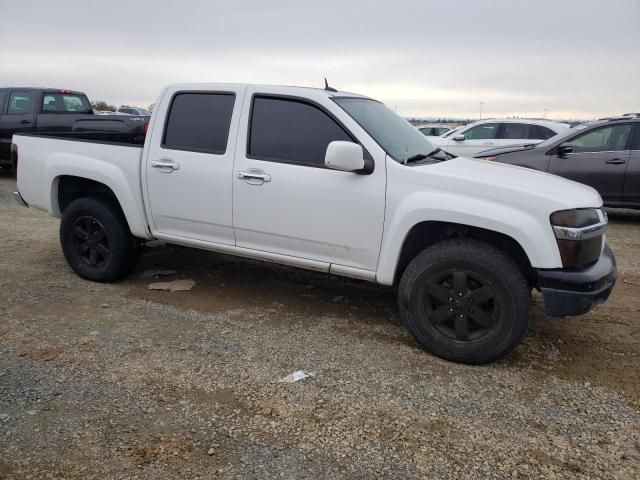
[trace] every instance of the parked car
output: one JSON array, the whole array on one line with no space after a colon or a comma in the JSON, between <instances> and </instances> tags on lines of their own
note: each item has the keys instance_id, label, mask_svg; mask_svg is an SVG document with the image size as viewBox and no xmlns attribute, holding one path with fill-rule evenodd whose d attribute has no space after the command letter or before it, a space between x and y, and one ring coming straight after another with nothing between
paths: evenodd
<instances>
[{"instance_id":1,"label":"parked car","mask_svg":"<svg viewBox=\"0 0 640 480\"><path fill-rule=\"evenodd\" d=\"M427 124L425 125L420 125L415 127L424 135L427 136L440 136L456 127L451 125L431 124Z\"/></svg>"},{"instance_id":2,"label":"parked car","mask_svg":"<svg viewBox=\"0 0 640 480\"><path fill-rule=\"evenodd\" d=\"M479 153L476 157L530 168L558 175L593 187L600 193L606 206L615 207L640 208L640 115L628 115L582 125L580 129L572 129L536 145L522 145L490 150Z\"/></svg>"},{"instance_id":3,"label":"parked car","mask_svg":"<svg viewBox=\"0 0 640 480\"><path fill-rule=\"evenodd\" d=\"M128 116L111 116L107 118L95 115L88 99L84 93L76 91L58 89L19 87L0 88L0 167L12 167L10 153L12 137L15 133L45 132L100 131L109 131L130 134L132 139L143 134L144 124L142 117L135 119Z\"/></svg>"},{"instance_id":4,"label":"parked car","mask_svg":"<svg viewBox=\"0 0 640 480\"><path fill-rule=\"evenodd\" d=\"M569 124L548 121L517 119L503 119L497 120L493 119L474 122L456 131L455 135L447 133L442 137L428 137L433 144L454 155L470 157L486 149L526 142L535 144L540 142L568 129Z\"/></svg>"},{"instance_id":5,"label":"parked car","mask_svg":"<svg viewBox=\"0 0 640 480\"><path fill-rule=\"evenodd\" d=\"M19 159L16 200L61 217L60 234L62 249L71 268L82 277L104 283L121 279L135 268L140 242L155 239L186 246L249 257L398 287L400 316L425 349L450 360L471 363L489 362L510 352L527 333L531 288L542 290L546 314L552 317L583 314L608 298L616 278L615 260L605 241L606 221L600 196L592 188L540 172L443 154L405 120L374 99L334 90L236 84L184 84L167 87L158 99L144 146L108 142L108 133L97 142L56 136L16 135L14 153Z\"/></svg>"},{"instance_id":6,"label":"parked car","mask_svg":"<svg viewBox=\"0 0 640 480\"><path fill-rule=\"evenodd\" d=\"M146 109L137 107L121 106L116 111L117 114L127 115L142 116L148 116L152 115L150 111Z\"/></svg>"}]
</instances>

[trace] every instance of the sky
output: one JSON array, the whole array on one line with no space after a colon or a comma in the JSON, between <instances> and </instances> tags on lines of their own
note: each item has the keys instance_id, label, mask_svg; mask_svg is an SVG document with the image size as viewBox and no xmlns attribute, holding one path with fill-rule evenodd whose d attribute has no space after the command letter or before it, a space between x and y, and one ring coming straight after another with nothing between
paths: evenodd
<instances>
[{"instance_id":1,"label":"sky","mask_svg":"<svg viewBox=\"0 0 640 480\"><path fill-rule=\"evenodd\" d=\"M154 101L164 85L181 82L227 82L322 86L324 76L337 89L368 95L380 100L404 116L478 118L482 101L483 117L527 116L552 118L583 119L640 111L640 0L458 0L450 2L423 0L345 0L297 1L139 0L77 1L0 0L0 86L42 86L82 90L93 100L146 107Z\"/></svg>"}]
</instances>

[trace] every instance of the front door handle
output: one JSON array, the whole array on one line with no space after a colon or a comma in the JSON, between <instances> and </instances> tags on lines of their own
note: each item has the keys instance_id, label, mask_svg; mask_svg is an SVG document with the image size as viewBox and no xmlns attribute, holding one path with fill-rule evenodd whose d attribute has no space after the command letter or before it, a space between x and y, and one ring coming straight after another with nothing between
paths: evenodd
<instances>
[{"instance_id":1,"label":"front door handle","mask_svg":"<svg viewBox=\"0 0 640 480\"><path fill-rule=\"evenodd\" d=\"M33 123L29 120L22 120L18 123L23 124L30 124Z\"/></svg>"},{"instance_id":2,"label":"front door handle","mask_svg":"<svg viewBox=\"0 0 640 480\"><path fill-rule=\"evenodd\" d=\"M605 163L608 164L618 165L627 163L626 162L626 160L617 158L614 159L606 160Z\"/></svg>"},{"instance_id":3,"label":"front door handle","mask_svg":"<svg viewBox=\"0 0 640 480\"><path fill-rule=\"evenodd\" d=\"M180 170L180 164L172 161L169 159L159 159L161 160L151 162L151 167L156 168L165 173L170 173L175 170Z\"/></svg>"},{"instance_id":4,"label":"front door handle","mask_svg":"<svg viewBox=\"0 0 640 480\"><path fill-rule=\"evenodd\" d=\"M263 171L258 169L249 169L245 171L240 171L237 173L237 177L244 180L254 184L258 181L259 182L271 182L271 176Z\"/></svg>"}]
</instances>

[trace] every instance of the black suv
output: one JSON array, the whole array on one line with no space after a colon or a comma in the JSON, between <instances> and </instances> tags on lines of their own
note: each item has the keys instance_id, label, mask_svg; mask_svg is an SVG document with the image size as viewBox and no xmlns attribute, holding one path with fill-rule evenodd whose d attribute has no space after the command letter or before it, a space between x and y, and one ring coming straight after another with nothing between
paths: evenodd
<instances>
[{"instance_id":1,"label":"black suv","mask_svg":"<svg viewBox=\"0 0 640 480\"><path fill-rule=\"evenodd\" d=\"M539 170L558 175L593 187L600 193L606 206L640 209L640 114L629 114L619 117L606 119L582 125L564 132L536 145L524 144L488 150L478 153L475 157Z\"/></svg>"}]
</instances>

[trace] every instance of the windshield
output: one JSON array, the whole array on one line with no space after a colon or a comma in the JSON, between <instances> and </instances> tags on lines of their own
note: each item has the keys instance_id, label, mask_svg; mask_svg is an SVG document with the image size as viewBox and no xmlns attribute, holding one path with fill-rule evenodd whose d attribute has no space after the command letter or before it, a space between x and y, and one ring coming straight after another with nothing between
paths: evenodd
<instances>
[{"instance_id":1,"label":"windshield","mask_svg":"<svg viewBox=\"0 0 640 480\"><path fill-rule=\"evenodd\" d=\"M574 128L573 129L565 130L553 136L542 142L535 145L535 148L545 148L555 143L562 138L572 136L575 132Z\"/></svg>"},{"instance_id":2,"label":"windshield","mask_svg":"<svg viewBox=\"0 0 640 480\"><path fill-rule=\"evenodd\" d=\"M137 109L138 113L145 116L149 116L151 115L150 111L147 110L142 108Z\"/></svg>"},{"instance_id":3,"label":"windshield","mask_svg":"<svg viewBox=\"0 0 640 480\"><path fill-rule=\"evenodd\" d=\"M355 120L385 151L390 157L399 162L403 162L407 159L421 154L427 155L434 150L434 146L430 143L422 133L405 120L393 112L380 102L374 100L362 98L333 98L333 100Z\"/></svg>"}]
</instances>

